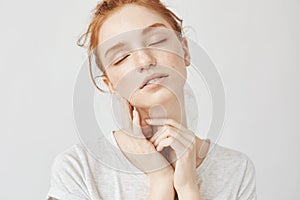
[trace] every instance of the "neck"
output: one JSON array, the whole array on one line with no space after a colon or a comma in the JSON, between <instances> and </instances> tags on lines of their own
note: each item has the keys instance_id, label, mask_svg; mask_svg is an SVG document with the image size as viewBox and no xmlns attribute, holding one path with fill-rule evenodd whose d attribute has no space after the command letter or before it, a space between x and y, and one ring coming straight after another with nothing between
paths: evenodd
<instances>
[{"instance_id":1,"label":"neck","mask_svg":"<svg viewBox=\"0 0 300 200\"><path fill-rule=\"evenodd\" d=\"M138 111L140 115L140 121L144 135L148 137L152 136L161 126L150 126L146 123L145 119L153 118L161 118L165 119L169 118L174 120L176 121L185 127L187 127L186 113L185 108L184 93L182 92L181 91L180 95L173 95L172 98L171 98L159 105L155 105L149 108L137 108Z\"/></svg>"}]
</instances>

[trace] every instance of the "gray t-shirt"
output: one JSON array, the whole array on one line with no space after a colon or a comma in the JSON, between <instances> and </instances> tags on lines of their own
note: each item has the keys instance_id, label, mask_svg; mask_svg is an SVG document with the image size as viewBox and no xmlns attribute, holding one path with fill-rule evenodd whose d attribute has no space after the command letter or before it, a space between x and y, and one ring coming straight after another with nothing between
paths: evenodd
<instances>
[{"instance_id":1,"label":"gray t-shirt","mask_svg":"<svg viewBox=\"0 0 300 200\"><path fill-rule=\"evenodd\" d=\"M120 199L124 200L147 199L149 191L149 183L147 175L142 173L138 174L121 172L105 165L93 156L81 144L77 144L58 155L55 159L52 168L51 185L47 197L53 197L60 200L97 200L101 199L108 200L116 200ZM253 200L257 199L256 191L255 172L255 168L250 158L245 154L222 146L214 143L211 143L208 153L200 166L196 169L197 173L197 178L203 200ZM112 159L115 155L109 155Z\"/></svg>"}]
</instances>

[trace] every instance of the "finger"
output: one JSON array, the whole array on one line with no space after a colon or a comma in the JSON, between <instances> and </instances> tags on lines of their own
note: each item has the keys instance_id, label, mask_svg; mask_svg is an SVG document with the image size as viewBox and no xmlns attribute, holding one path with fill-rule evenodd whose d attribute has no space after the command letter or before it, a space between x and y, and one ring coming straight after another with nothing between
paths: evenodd
<instances>
[{"instance_id":1,"label":"finger","mask_svg":"<svg viewBox=\"0 0 300 200\"><path fill-rule=\"evenodd\" d=\"M192 131L188 130L184 132L180 131L179 130L177 138L183 143L186 148L187 148L191 147L189 146L192 145L196 138L195 134Z\"/></svg>"},{"instance_id":2,"label":"finger","mask_svg":"<svg viewBox=\"0 0 300 200\"><path fill-rule=\"evenodd\" d=\"M127 99L123 97L121 97L121 103L122 103L121 107L122 105L121 110L122 108L125 112L124 113L126 116L127 117L131 119L132 121L132 109L133 109L131 105Z\"/></svg>"},{"instance_id":3,"label":"finger","mask_svg":"<svg viewBox=\"0 0 300 200\"><path fill-rule=\"evenodd\" d=\"M148 124L156 126L167 125L174 127L178 129L178 131L175 131L179 133L178 139L179 137L183 137L179 140L181 141L186 145L184 146L190 145L195 139L195 134L191 131L180 124L173 119L169 118L153 118L151 119L147 119L146 121Z\"/></svg>"},{"instance_id":4,"label":"finger","mask_svg":"<svg viewBox=\"0 0 300 200\"><path fill-rule=\"evenodd\" d=\"M150 139L150 143L151 141L153 143L165 130L166 132L167 127L165 126L163 126L155 133L154 134Z\"/></svg>"},{"instance_id":5,"label":"finger","mask_svg":"<svg viewBox=\"0 0 300 200\"><path fill-rule=\"evenodd\" d=\"M161 142L162 141L167 138L173 138L180 143L182 147L180 150L184 150L182 148L187 149L191 147L190 146L194 143L192 141L188 141L182 138L181 134L179 134L177 129L173 127L167 127L165 131L163 132L152 142L155 147L157 147ZM177 153L179 153L178 151L177 149Z\"/></svg>"},{"instance_id":6,"label":"finger","mask_svg":"<svg viewBox=\"0 0 300 200\"><path fill-rule=\"evenodd\" d=\"M187 132L182 133L182 132L174 127L166 125L158 131L150 140L154 145L155 146L157 146L160 141L165 138L169 137L173 137L180 141L183 145L187 148L191 145L195 137L194 135L191 135Z\"/></svg>"},{"instance_id":7,"label":"finger","mask_svg":"<svg viewBox=\"0 0 300 200\"><path fill-rule=\"evenodd\" d=\"M127 103L128 108L131 121L132 119L133 121L133 111L134 107L128 102L130 101L126 101Z\"/></svg>"},{"instance_id":8,"label":"finger","mask_svg":"<svg viewBox=\"0 0 300 200\"><path fill-rule=\"evenodd\" d=\"M146 122L152 125L170 125L177 128L177 129L181 129L184 127L181 124L170 118L152 118L150 119L146 119Z\"/></svg>"},{"instance_id":9,"label":"finger","mask_svg":"<svg viewBox=\"0 0 300 200\"><path fill-rule=\"evenodd\" d=\"M121 127L127 134L131 134L130 133L132 129L132 120L130 112L130 106L128 101L124 97L120 97L121 107L121 113L122 127Z\"/></svg>"},{"instance_id":10,"label":"finger","mask_svg":"<svg viewBox=\"0 0 300 200\"><path fill-rule=\"evenodd\" d=\"M154 137L149 140L155 145L153 146L157 146L159 142L166 138L168 137L172 137L176 138L177 136L176 129L175 131L171 129L175 129L173 127L165 126L161 129L163 131L157 131L159 132L155 133Z\"/></svg>"},{"instance_id":11,"label":"finger","mask_svg":"<svg viewBox=\"0 0 300 200\"><path fill-rule=\"evenodd\" d=\"M175 152L178 158L183 153L185 149L186 149L182 143L175 138L173 137L169 137L164 139L158 144L157 148L156 146L157 151L161 151L166 147L170 146Z\"/></svg>"},{"instance_id":12,"label":"finger","mask_svg":"<svg viewBox=\"0 0 300 200\"><path fill-rule=\"evenodd\" d=\"M166 147L170 146L170 148L172 143L173 143L174 138L172 137L167 137L169 138L164 138L163 141L162 141L158 144L156 148L158 150L156 151L161 151Z\"/></svg>"},{"instance_id":13,"label":"finger","mask_svg":"<svg viewBox=\"0 0 300 200\"><path fill-rule=\"evenodd\" d=\"M179 139L176 137L181 135L173 132L175 131L170 130L169 132L170 128L167 128L167 131L164 132L160 134L160 135L153 143L153 144L156 148L157 151L161 151L167 147L169 146L170 147L175 151L176 155L175 159L179 159L187 150L188 152L191 147L194 147L193 142L186 143L186 140ZM173 162L177 160L174 159L174 155L171 160ZM174 127L171 128L175 129ZM170 162L170 159L168 159L169 160Z\"/></svg>"},{"instance_id":14,"label":"finger","mask_svg":"<svg viewBox=\"0 0 300 200\"><path fill-rule=\"evenodd\" d=\"M133 111L133 130L134 136L141 138L143 138L144 140L145 137L143 133L142 134L142 130L140 124L140 117L138 112L136 108L134 106Z\"/></svg>"}]
</instances>

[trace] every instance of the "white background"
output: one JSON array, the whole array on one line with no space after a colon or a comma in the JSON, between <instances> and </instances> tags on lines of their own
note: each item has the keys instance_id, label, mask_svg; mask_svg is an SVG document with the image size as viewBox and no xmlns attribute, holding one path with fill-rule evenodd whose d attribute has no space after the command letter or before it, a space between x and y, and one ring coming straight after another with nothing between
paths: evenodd
<instances>
[{"instance_id":1,"label":"white background","mask_svg":"<svg viewBox=\"0 0 300 200\"><path fill-rule=\"evenodd\" d=\"M196 32L197 40L204 48L217 67L223 79L226 95L227 116L223 134L218 144L244 152L254 161L257 174L257 192L260 200L300 199L300 144L299 111L300 93L300 0L208 0L166 1L184 20L184 24L192 26ZM89 19L89 14L96 4L95 0L64 0L40 1L36 0L16 1L1 0L0 5L1 42L0 53L0 89L1 93L0 116L0 199L24 199L37 200L45 198L49 185L51 163L57 154L77 142L72 113L72 97L73 87L79 69L85 57L85 51L76 46L76 40L85 29Z\"/></svg>"}]
</instances>

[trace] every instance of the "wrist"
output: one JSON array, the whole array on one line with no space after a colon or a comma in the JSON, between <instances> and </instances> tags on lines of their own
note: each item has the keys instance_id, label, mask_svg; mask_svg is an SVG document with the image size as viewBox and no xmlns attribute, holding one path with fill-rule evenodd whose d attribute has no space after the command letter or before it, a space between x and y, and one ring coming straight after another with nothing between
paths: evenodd
<instances>
[{"instance_id":1,"label":"wrist","mask_svg":"<svg viewBox=\"0 0 300 200\"><path fill-rule=\"evenodd\" d=\"M187 185L183 187L176 189L179 199L185 200L186 199L193 200L197 200L201 199L200 196L200 190L198 186L198 184L195 184L191 185Z\"/></svg>"},{"instance_id":2,"label":"wrist","mask_svg":"<svg viewBox=\"0 0 300 200\"><path fill-rule=\"evenodd\" d=\"M161 187L157 188L150 188L150 191L148 196L148 200L174 200L175 195L175 191L173 187L168 188L170 187L164 188L165 187Z\"/></svg>"},{"instance_id":3,"label":"wrist","mask_svg":"<svg viewBox=\"0 0 300 200\"><path fill-rule=\"evenodd\" d=\"M164 174L161 176L158 175L160 174L155 174L154 176L153 174L149 176L149 182L150 184L148 200L164 200L168 199L173 200L175 196L175 191L173 185L173 176L171 173L170 175Z\"/></svg>"},{"instance_id":4,"label":"wrist","mask_svg":"<svg viewBox=\"0 0 300 200\"><path fill-rule=\"evenodd\" d=\"M173 185L173 178L174 176L173 169L172 167L168 168L169 167L153 172L149 174L148 175L150 187L149 196L148 200L160 200L171 199L173 200L175 195L175 191Z\"/></svg>"}]
</instances>

